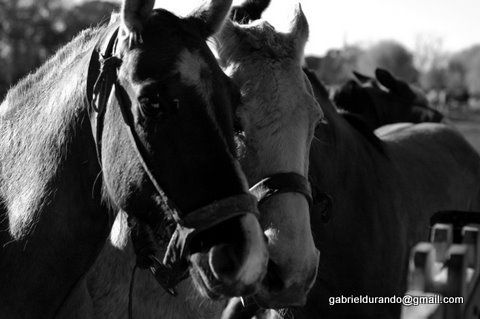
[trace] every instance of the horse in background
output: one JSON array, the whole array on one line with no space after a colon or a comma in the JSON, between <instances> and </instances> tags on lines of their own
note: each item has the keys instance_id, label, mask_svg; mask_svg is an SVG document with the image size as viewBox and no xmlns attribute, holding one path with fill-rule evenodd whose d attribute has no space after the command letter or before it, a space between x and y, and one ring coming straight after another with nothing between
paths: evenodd
<instances>
[{"instance_id":1,"label":"horse in background","mask_svg":"<svg viewBox=\"0 0 480 319\"><path fill-rule=\"evenodd\" d=\"M267 253L262 232L257 219L256 199L249 194L246 180L234 155L233 109L238 93L219 67L204 41L221 26L232 2L216 0L182 19L164 10L156 10L145 23L143 43L131 49L116 37L118 23L86 30L64 47L46 63L11 89L0 107L0 243L0 313L7 318L87 318L93 314L88 304L76 309L87 292L85 276L102 249L118 211L124 212L133 224L131 230L141 229L153 234L152 245L162 245L160 239L167 235L166 223L176 225L170 252L188 266L196 287L204 295L214 297L250 294L256 290L266 271Z\"/></svg>"},{"instance_id":2,"label":"horse in background","mask_svg":"<svg viewBox=\"0 0 480 319\"><path fill-rule=\"evenodd\" d=\"M361 119L372 131L381 126L394 123L403 122L419 123L424 122L441 122L444 118L442 114L429 106L429 103L424 93L419 89L410 85L403 81L394 77L389 71L380 68L375 69L375 79L354 71L353 73L357 80L350 80L339 88L334 94L333 99L335 103L341 110L346 112L344 116L348 119L353 116Z\"/></svg>"},{"instance_id":3,"label":"horse in background","mask_svg":"<svg viewBox=\"0 0 480 319\"><path fill-rule=\"evenodd\" d=\"M401 307L394 304L371 304L329 305L329 297L345 295L402 296L406 289L406 273L410 247L428 235L429 218L434 212L444 210L460 210L477 211L480 207L480 157L457 131L441 123L406 124L377 136L354 127L338 113L325 88L312 73L301 73L300 64L290 67L300 52L288 40L289 36L278 32L269 24L260 20L245 26L228 22L219 37L221 48L219 55L227 72L239 86L242 93L243 108L238 113L246 124L246 136L255 136L255 154L263 154L296 142L300 134L307 134L311 123L306 124L303 116L313 109L324 114L324 121L316 122L313 141L302 146L309 148L308 173L314 196L309 216L315 242L321 253L320 263L316 281L308 296L306 305L291 308L284 317L305 318L399 318ZM329 219L325 217L324 205L318 205L315 194L328 193L334 199ZM255 312L243 313L241 307L230 307L223 318L251 318ZM302 25L305 31L306 20L299 12L296 19L305 21ZM283 151L294 156L299 152L288 149ZM302 249L293 244L294 249L302 254ZM282 135L282 144L275 140ZM316 103L309 100L313 93ZM257 309L265 306L257 302ZM250 125L257 122L264 125Z\"/></svg>"}]
</instances>

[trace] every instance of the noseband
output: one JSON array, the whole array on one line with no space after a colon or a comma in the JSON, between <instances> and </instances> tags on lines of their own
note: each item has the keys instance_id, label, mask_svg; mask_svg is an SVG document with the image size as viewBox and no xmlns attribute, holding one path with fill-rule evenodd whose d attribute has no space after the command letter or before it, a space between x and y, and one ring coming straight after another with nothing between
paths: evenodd
<instances>
[{"instance_id":1,"label":"noseband","mask_svg":"<svg viewBox=\"0 0 480 319\"><path fill-rule=\"evenodd\" d=\"M265 178L250 188L250 192L254 194L257 197L259 206L274 195L285 193L296 193L304 196L308 203L310 211L320 211L321 217L321 221L325 223L329 221L331 209L333 204L333 200L331 196L326 193L318 191L315 187L313 193L309 180L300 174L293 172L289 172L285 173L277 173Z\"/></svg>"},{"instance_id":2,"label":"noseband","mask_svg":"<svg viewBox=\"0 0 480 319\"><path fill-rule=\"evenodd\" d=\"M148 217L136 216L129 211L129 226L131 226L131 238L137 258L136 267L150 270L161 286L172 295L176 294L174 288L179 282L187 277L188 264L186 257L191 240L198 233L229 219L251 213L258 216L257 201L253 195L245 193L219 200L191 212L185 212L181 217L177 207L168 197L162 189L151 169L153 163L135 130L133 115L130 108L131 102L125 90L118 80L117 73L123 61L115 55L118 31L118 27L113 31L106 32L98 41L91 55L87 79L87 99L91 107L90 119L99 163L102 168L101 151L103 126L104 118L109 99L116 99L120 108L125 126L128 132L131 144L143 169L160 197L163 210L171 213L172 218L176 224L170 239L163 261L156 259L155 232L158 228L158 213Z\"/></svg>"}]
</instances>

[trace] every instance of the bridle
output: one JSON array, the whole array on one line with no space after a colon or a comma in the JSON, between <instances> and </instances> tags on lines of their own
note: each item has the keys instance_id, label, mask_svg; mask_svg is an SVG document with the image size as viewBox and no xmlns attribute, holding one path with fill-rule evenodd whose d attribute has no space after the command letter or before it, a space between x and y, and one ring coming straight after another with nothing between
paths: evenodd
<instances>
[{"instance_id":1,"label":"bridle","mask_svg":"<svg viewBox=\"0 0 480 319\"><path fill-rule=\"evenodd\" d=\"M91 107L90 118L93 136L96 144L96 151L100 166L102 167L101 155L103 126L105 114L109 99L115 99L121 111L124 125L127 130L132 146L143 169L160 197L162 210L169 212L175 224L175 228L169 242L163 261L159 261L156 257L156 249L154 243L154 231L158 225L158 213L147 216L135 216L132 212L127 212L131 229L131 238L137 258L136 267L143 269L149 269L159 283L169 294L176 295L174 287L182 280L187 277L188 266L187 255L192 238L200 232L210 228L224 221L247 214L253 214L258 217L257 200L253 195L246 193L240 194L219 200L190 212L184 212L181 216L177 207L168 197L159 184L151 169L152 161L147 152L135 129L133 117L130 109L131 102L125 90L118 80L117 73L123 61L116 54L117 37L119 30L118 26L104 33L97 43L91 54L87 79L87 100Z\"/></svg>"},{"instance_id":2,"label":"bridle","mask_svg":"<svg viewBox=\"0 0 480 319\"><path fill-rule=\"evenodd\" d=\"M297 173L291 172L287 172L285 173L279 173L271 175L263 179L254 185L250 190L257 198L260 206L265 201L274 195L278 194L291 192L303 195L306 199L310 207L313 201L312 190L309 181L303 176Z\"/></svg>"},{"instance_id":3,"label":"bridle","mask_svg":"<svg viewBox=\"0 0 480 319\"><path fill-rule=\"evenodd\" d=\"M310 211L316 213L320 212L320 220L326 224L331 218L331 211L333 204L333 199L328 193L322 192L315 187L312 187L308 179L300 174L293 172L285 172L281 173L273 174L263 179L250 188L250 192L256 196L258 200L258 205L260 206L274 195L285 193L296 193L304 196L309 206Z\"/></svg>"}]
</instances>

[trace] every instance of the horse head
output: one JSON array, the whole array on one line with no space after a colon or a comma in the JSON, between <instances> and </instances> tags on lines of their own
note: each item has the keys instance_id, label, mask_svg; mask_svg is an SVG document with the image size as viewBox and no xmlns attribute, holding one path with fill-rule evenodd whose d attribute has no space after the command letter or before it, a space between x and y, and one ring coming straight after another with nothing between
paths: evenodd
<instances>
[{"instance_id":1,"label":"horse head","mask_svg":"<svg viewBox=\"0 0 480 319\"><path fill-rule=\"evenodd\" d=\"M384 69L378 68L375 71L375 75L378 82L388 89L392 95L397 97L399 101L403 102L404 107L402 108L410 111L402 114L406 117L405 121L416 123L425 122L441 122L443 119L443 115L439 112L429 106L428 100L424 92L423 92L417 87L410 85L403 81L395 77L388 71Z\"/></svg>"},{"instance_id":2,"label":"horse head","mask_svg":"<svg viewBox=\"0 0 480 319\"><path fill-rule=\"evenodd\" d=\"M391 73L386 70L378 68L375 72L376 79L354 71L353 73L357 81L351 80L344 84L334 95L334 100L338 107L346 111L360 116L372 130L384 125L399 122L411 122L415 123L426 122L439 122L443 119L443 115L430 107L428 101L423 93L418 89L409 85L405 82L394 77Z\"/></svg>"},{"instance_id":3,"label":"horse head","mask_svg":"<svg viewBox=\"0 0 480 319\"><path fill-rule=\"evenodd\" d=\"M259 20L247 25L241 25L229 20L217 37L219 56L227 73L241 89L242 101L236 113L244 133L245 149L240 161L250 184L260 198L260 221L267 237L270 259L266 277L255 299L260 306L271 308L304 304L307 294L314 282L319 260L319 253L314 244L310 227L309 203L311 198L308 182L309 150L313 136L314 128L322 116L322 112L313 95L312 89L301 68L304 48L309 32L307 21L299 5L295 15L290 31L286 33L279 33L267 22Z\"/></svg>"},{"instance_id":4,"label":"horse head","mask_svg":"<svg viewBox=\"0 0 480 319\"><path fill-rule=\"evenodd\" d=\"M110 95L96 117L96 141L103 172L104 193L117 209L125 211L136 225L146 225L155 231L168 214L177 225L164 262L190 265L190 273L202 295L213 298L253 294L266 271L268 256L263 234L256 216L256 199L249 194L246 180L235 157L233 121L233 108L238 92L219 67L213 55L205 43L206 39L220 28L229 10L231 1L214 0L182 19L164 10L155 10L145 23L141 42L132 48L119 36L112 57L103 57L104 62L115 59L116 78Z\"/></svg>"}]
</instances>

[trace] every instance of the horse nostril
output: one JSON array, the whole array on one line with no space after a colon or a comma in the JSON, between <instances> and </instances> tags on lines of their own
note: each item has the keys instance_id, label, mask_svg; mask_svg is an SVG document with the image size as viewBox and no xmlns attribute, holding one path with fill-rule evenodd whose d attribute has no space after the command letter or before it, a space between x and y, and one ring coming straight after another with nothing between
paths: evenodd
<instances>
[{"instance_id":1,"label":"horse nostril","mask_svg":"<svg viewBox=\"0 0 480 319\"><path fill-rule=\"evenodd\" d=\"M233 245L225 244L213 246L209 253L209 264L213 274L219 280L223 281L234 280L239 268L240 261Z\"/></svg>"}]
</instances>

